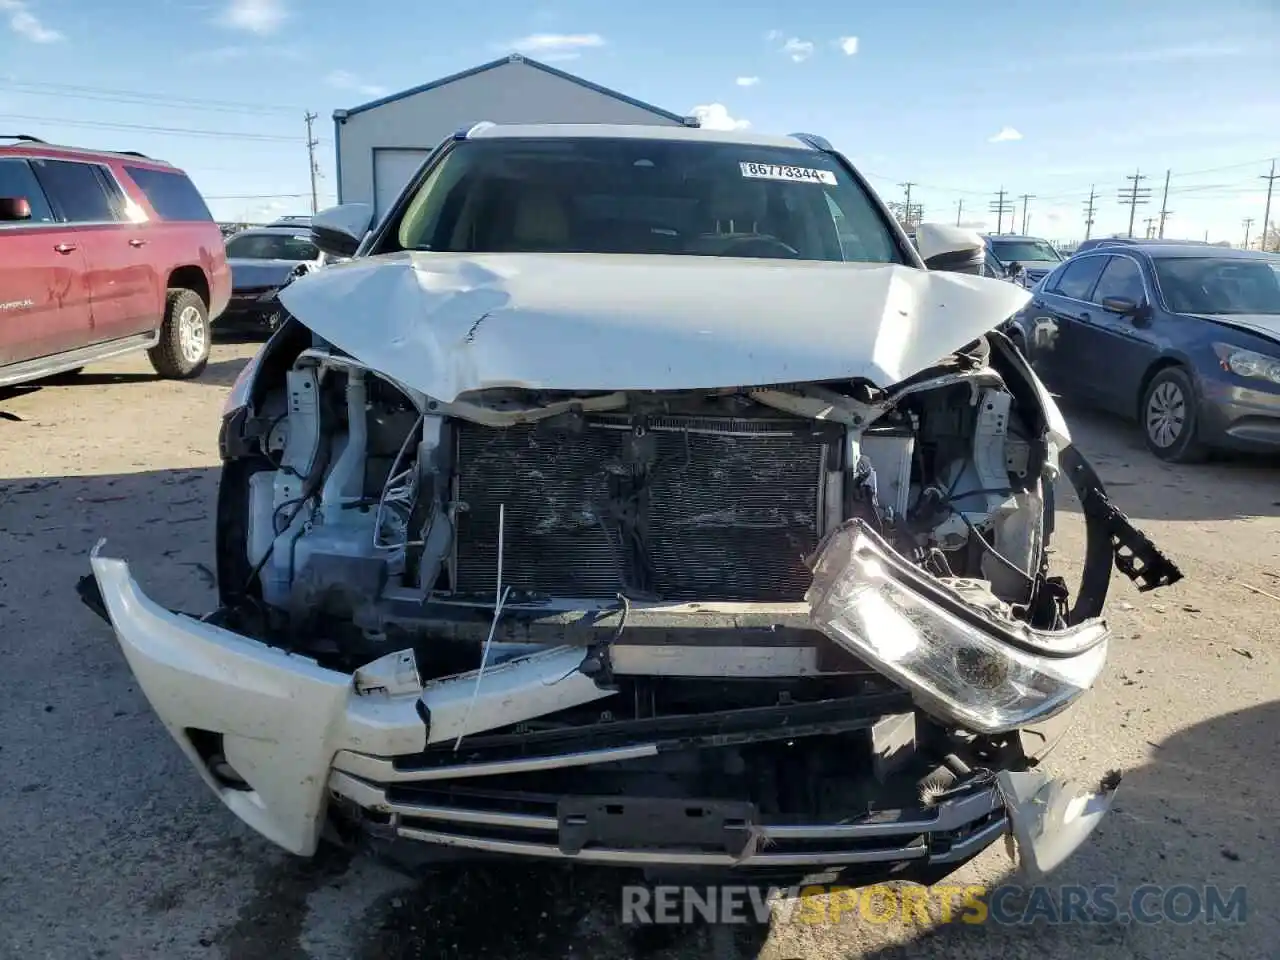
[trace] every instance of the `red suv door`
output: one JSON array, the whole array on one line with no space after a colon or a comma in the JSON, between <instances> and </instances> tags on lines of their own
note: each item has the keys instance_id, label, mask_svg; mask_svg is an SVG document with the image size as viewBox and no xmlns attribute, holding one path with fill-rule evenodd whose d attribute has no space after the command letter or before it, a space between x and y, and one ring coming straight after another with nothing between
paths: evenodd
<instances>
[{"instance_id":1,"label":"red suv door","mask_svg":"<svg viewBox=\"0 0 1280 960\"><path fill-rule=\"evenodd\" d=\"M0 222L0 366L43 357L84 346L91 340L91 316L86 264L75 227L59 222L26 158L0 156L0 197L27 199L32 215L26 220ZM0 382L5 373L0 368Z\"/></svg>"},{"instance_id":2,"label":"red suv door","mask_svg":"<svg viewBox=\"0 0 1280 960\"><path fill-rule=\"evenodd\" d=\"M92 319L92 343L109 341L152 330L157 324L154 303L161 301L158 291L159 280L145 253L133 243L143 239L140 225L128 221L123 192L108 168L101 163L43 158L30 161L58 217L74 227L86 260Z\"/></svg>"}]
</instances>

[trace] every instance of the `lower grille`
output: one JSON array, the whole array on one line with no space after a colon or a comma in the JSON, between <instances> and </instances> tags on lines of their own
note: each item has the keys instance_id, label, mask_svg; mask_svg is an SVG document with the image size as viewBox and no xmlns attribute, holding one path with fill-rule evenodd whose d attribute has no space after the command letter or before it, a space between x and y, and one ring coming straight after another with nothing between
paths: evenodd
<instances>
[{"instance_id":1,"label":"lower grille","mask_svg":"<svg viewBox=\"0 0 1280 960\"><path fill-rule=\"evenodd\" d=\"M456 590L460 594L491 593L496 577L499 506L506 505L503 581L515 590L566 597L612 598L616 593L676 601L697 600L781 601L802 599L811 577L802 559L817 547L825 445L809 421L664 417L638 430L625 418L600 417L576 431L528 425L496 430L462 422L457 429L458 499L466 506L459 518L456 545Z\"/></svg>"}]
</instances>

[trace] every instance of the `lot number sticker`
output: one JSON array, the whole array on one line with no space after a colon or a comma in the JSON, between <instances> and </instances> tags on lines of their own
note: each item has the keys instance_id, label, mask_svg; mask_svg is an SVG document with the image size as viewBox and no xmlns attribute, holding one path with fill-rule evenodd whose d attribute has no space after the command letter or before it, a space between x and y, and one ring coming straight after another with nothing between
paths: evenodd
<instances>
[{"instance_id":1,"label":"lot number sticker","mask_svg":"<svg viewBox=\"0 0 1280 960\"><path fill-rule=\"evenodd\" d=\"M806 182L831 185L837 184L836 175L830 171L801 167L750 162L740 162L741 175L746 178Z\"/></svg>"}]
</instances>

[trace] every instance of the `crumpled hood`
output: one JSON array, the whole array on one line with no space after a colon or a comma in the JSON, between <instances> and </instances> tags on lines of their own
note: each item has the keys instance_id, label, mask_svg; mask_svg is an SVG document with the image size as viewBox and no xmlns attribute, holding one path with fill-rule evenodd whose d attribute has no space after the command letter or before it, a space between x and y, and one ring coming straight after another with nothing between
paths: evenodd
<instances>
[{"instance_id":1,"label":"crumpled hood","mask_svg":"<svg viewBox=\"0 0 1280 960\"><path fill-rule=\"evenodd\" d=\"M1001 281L894 265L640 255L398 253L352 260L295 281L280 294L286 308L316 333L363 363L447 404L463 393L497 387L576 391L665 390L758 385L863 377L884 387L921 370L1003 322L1030 299L1026 290Z\"/></svg>"},{"instance_id":2,"label":"crumpled hood","mask_svg":"<svg viewBox=\"0 0 1280 960\"><path fill-rule=\"evenodd\" d=\"M298 266L299 261L283 259L251 259L229 258L228 263L232 271L233 290L249 290L257 288L283 285L288 279L293 269Z\"/></svg>"},{"instance_id":3,"label":"crumpled hood","mask_svg":"<svg viewBox=\"0 0 1280 960\"><path fill-rule=\"evenodd\" d=\"M1197 314L1205 319L1267 337L1280 342L1280 315L1274 314L1223 314L1219 315L1203 314Z\"/></svg>"}]
</instances>

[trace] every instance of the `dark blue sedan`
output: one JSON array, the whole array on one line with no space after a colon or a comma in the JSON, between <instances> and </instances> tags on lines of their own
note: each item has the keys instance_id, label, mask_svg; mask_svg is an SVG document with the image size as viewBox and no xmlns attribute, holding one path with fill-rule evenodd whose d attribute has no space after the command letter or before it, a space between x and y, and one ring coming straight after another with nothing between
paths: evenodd
<instances>
[{"instance_id":1,"label":"dark blue sedan","mask_svg":"<svg viewBox=\"0 0 1280 960\"><path fill-rule=\"evenodd\" d=\"M1148 447L1161 459L1180 463L1202 459L1209 450L1280 451L1280 257L1252 251L1153 242L1098 248L1073 257L1056 268L1035 288L1031 302L1010 321L1007 330L1051 389L1068 399L1109 410L1140 422Z\"/></svg>"}]
</instances>

